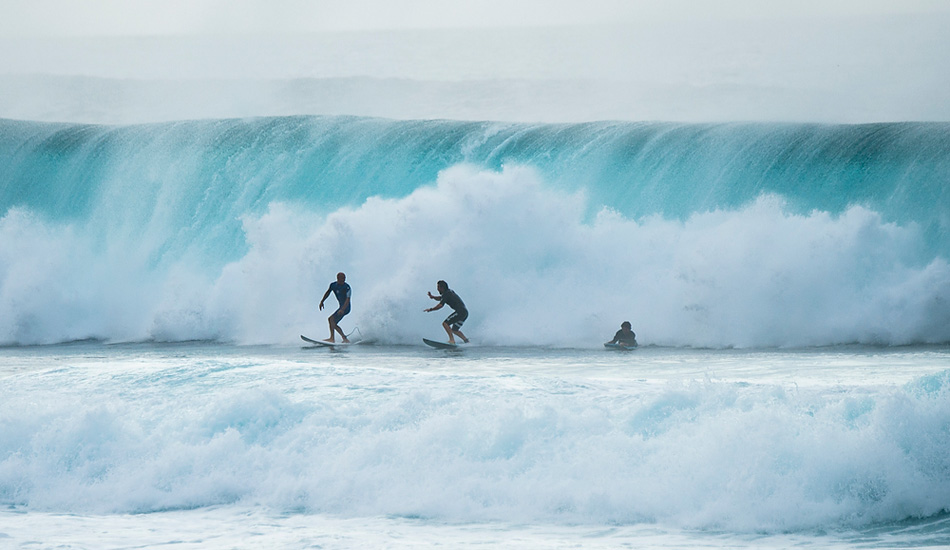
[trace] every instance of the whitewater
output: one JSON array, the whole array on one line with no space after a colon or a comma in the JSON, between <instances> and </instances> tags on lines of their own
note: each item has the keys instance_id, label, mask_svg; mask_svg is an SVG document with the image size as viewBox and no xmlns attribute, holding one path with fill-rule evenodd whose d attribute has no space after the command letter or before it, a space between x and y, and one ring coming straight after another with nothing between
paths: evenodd
<instances>
[{"instance_id":1,"label":"whitewater","mask_svg":"<svg viewBox=\"0 0 950 550\"><path fill-rule=\"evenodd\" d=\"M825 105L820 88L766 74L761 82L731 82L738 45L725 44L702 82L685 85L671 71L650 84L573 79L560 64L530 64L528 57L457 66L440 82L444 64L410 71L407 37L372 34L321 39L315 74L294 74L311 49L260 68L258 43L236 55L227 39L208 79L136 66L99 74L91 61L107 49L117 59L140 44L83 42L40 75L28 72L61 46L42 41L0 62L0 542L2 548L578 548L897 548L950 546L950 123L905 115L945 101L924 85L888 117L870 118L861 110L902 91L880 87L836 120L776 109L792 97L835 111L848 101ZM771 89L777 102L758 106L776 117L709 119L693 101L670 101L663 118L642 118L639 106L681 89L688 98L758 99ZM427 348L421 338L444 339L443 311L425 314L438 280L446 280L468 305L467 344L452 352ZM360 344L336 350L300 341L329 335L321 298L341 270L353 288L352 311L340 324ZM626 319L631 322L641 347L624 353L602 347ZM453 64L466 37L443 33L425 38ZM515 32L498 32L493 49L520 53ZM564 60L571 70L614 73L577 55ZM190 70L148 41L164 71ZM908 62L899 75L911 79L927 66ZM834 51L817 66L839 67ZM563 89L587 94L565 103ZM602 41L574 46L600 52Z\"/></svg>"},{"instance_id":2,"label":"whitewater","mask_svg":"<svg viewBox=\"0 0 950 550\"><path fill-rule=\"evenodd\" d=\"M339 352L295 346L234 347L212 343L122 344L75 343L62 346L7 348L0 357L2 378L0 490L4 503L0 544L110 548L130 546L237 547L416 548L498 546L519 548L616 547L729 548L942 546L950 542L947 518L950 358L946 348L850 348L773 351L701 350L649 347L626 353L573 349L479 346L453 354L416 346L362 345Z\"/></svg>"},{"instance_id":3,"label":"whitewater","mask_svg":"<svg viewBox=\"0 0 950 550\"><path fill-rule=\"evenodd\" d=\"M353 322L367 335L389 343L414 343L430 321L419 314L419 297L443 278L475 307L469 324L487 344L591 346L628 316L646 328L641 339L646 344L717 347L932 344L950 342L950 202L945 179L950 170L950 126L938 123L852 125L600 123L553 125L386 120L349 117L293 117L108 126L5 122L0 125L0 154L7 168L1 177L0 342L10 345L46 344L88 339L110 342L210 340L247 344L290 343L316 323L313 307L339 270L355 288Z\"/></svg>"}]
</instances>

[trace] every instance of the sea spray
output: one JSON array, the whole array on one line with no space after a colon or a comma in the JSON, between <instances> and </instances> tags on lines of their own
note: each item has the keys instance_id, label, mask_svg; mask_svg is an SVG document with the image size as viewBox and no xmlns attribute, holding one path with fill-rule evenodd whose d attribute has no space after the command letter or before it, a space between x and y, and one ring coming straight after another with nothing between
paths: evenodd
<instances>
[{"instance_id":1,"label":"sea spray","mask_svg":"<svg viewBox=\"0 0 950 550\"><path fill-rule=\"evenodd\" d=\"M859 126L623 123L540 125L304 117L188 122L122 127L2 122L0 154L10 168L0 175L0 259L0 342L11 344L49 343L88 338L112 341L205 339L246 343L290 342L301 332L323 331L325 322L314 306L337 270L354 283L354 312L347 320L385 343L414 342L440 320L420 313L436 280L447 279L471 307L470 328L484 344L593 346L624 320L632 320L642 343L720 347L805 346L857 342L891 345L950 341L947 250L947 125L897 124Z\"/></svg>"},{"instance_id":2,"label":"sea spray","mask_svg":"<svg viewBox=\"0 0 950 550\"><path fill-rule=\"evenodd\" d=\"M8 239L5 318L7 339L23 343L88 338L147 340L217 339L247 343L288 342L303 330L314 332L324 328L315 306L332 276L342 269L354 286L354 312L348 319L365 333L390 343L412 342L438 322L419 312L436 280L447 279L471 307L470 328L483 343L514 345L593 345L623 319L633 319L644 343L704 346L798 346L858 342L888 344L947 341L950 268L941 258L918 267L919 231L884 222L874 213L857 206L836 217L823 212L805 216L788 213L778 197L764 197L742 209L698 214L683 222L655 217L636 222L608 209L587 222L583 196L547 190L534 169L512 167L496 174L464 166L443 172L435 186L421 188L402 199L371 199L358 208L344 208L326 217L282 203L273 203L264 215L244 217L248 253L209 278L182 259L164 272L126 255L115 255L64 229L53 229L14 210L0 226L12 234L25 231L33 237L28 253Z\"/></svg>"}]
</instances>

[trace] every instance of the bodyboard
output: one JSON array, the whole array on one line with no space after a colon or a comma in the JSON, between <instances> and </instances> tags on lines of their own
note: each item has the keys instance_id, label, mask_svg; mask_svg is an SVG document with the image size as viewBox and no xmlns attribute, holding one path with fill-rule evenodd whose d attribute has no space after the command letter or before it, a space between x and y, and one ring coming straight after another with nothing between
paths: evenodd
<instances>
[{"instance_id":1,"label":"bodyboard","mask_svg":"<svg viewBox=\"0 0 950 550\"><path fill-rule=\"evenodd\" d=\"M637 348L637 346L628 346L623 344L617 343L604 343L604 347L611 350L626 351L633 350Z\"/></svg>"}]
</instances>

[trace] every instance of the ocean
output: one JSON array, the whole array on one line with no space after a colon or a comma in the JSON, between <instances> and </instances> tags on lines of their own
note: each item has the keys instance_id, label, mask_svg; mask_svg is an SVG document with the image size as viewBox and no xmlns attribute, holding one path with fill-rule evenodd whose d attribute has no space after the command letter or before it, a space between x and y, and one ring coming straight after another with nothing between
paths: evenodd
<instances>
[{"instance_id":1,"label":"ocean","mask_svg":"<svg viewBox=\"0 0 950 550\"><path fill-rule=\"evenodd\" d=\"M467 325L483 344L568 347L596 345L629 319L645 344L721 348L941 344L950 341L950 123L813 124L596 122L573 124L484 122L301 116L116 125L0 121L0 237L0 344L33 345L92 339L110 342L211 340L239 344L293 343L301 332L318 333L326 322L314 307L339 270L354 288L352 327L389 344L418 343L434 321L421 313L437 280L445 279L473 310Z\"/></svg>"},{"instance_id":2,"label":"ocean","mask_svg":"<svg viewBox=\"0 0 950 550\"><path fill-rule=\"evenodd\" d=\"M443 64L414 75L367 54L381 68L367 77L326 51L318 61L337 68L307 77L279 72L304 61L275 63L276 75L174 75L98 74L84 66L24 76L39 54L0 63L0 320L0 548L897 548L950 546L950 124L902 116L930 100L946 109L940 86L910 86L922 93L883 120L866 118L862 109L890 101L892 88L875 88L869 103L836 98L858 123L805 115L753 119L651 118L586 101L624 97L635 81L597 92L598 81L528 73L518 55L497 74L460 65L446 82L433 81ZM731 82L737 57L717 56L705 82L656 81L650 99L683 89L689 98L716 97L736 106L771 89L782 102L800 93L789 81ZM425 347L421 338L444 339L444 310L426 314L438 280L446 280L471 310L463 329L472 342L450 352ZM359 345L335 349L309 346L299 337L327 338L327 314L317 304L339 271L353 288L351 313L340 324ZM625 353L603 348L623 321L631 321L641 347ZM94 43L74 56L92 64L95 52L128 53ZM929 73L921 62L901 69L908 79ZM559 86L589 93L565 104ZM570 62L575 71L594 70L581 57ZM492 46L511 53L508 32ZM818 64L834 75L840 56ZM691 102L673 97L663 114ZM273 93L272 110L254 103ZM38 40L40 55L55 48Z\"/></svg>"},{"instance_id":3,"label":"ocean","mask_svg":"<svg viewBox=\"0 0 950 550\"><path fill-rule=\"evenodd\" d=\"M340 351L295 345L239 346L208 342L111 344L78 343L0 349L0 499L0 546L15 548L442 548L504 547L509 548L877 548L944 547L950 543L950 452L950 351L944 346L885 347L851 346L773 350L702 349L644 346L634 351L471 344L459 352L434 350L420 345L362 344Z\"/></svg>"}]
</instances>

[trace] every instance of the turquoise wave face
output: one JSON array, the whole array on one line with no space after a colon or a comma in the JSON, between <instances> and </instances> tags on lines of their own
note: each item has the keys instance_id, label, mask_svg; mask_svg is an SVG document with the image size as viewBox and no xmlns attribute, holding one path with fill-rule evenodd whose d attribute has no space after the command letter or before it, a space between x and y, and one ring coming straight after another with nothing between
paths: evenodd
<instances>
[{"instance_id":1,"label":"turquoise wave face","mask_svg":"<svg viewBox=\"0 0 950 550\"><path fill-rule=\"evenodd\" d=\"M934 253L950 255L950 185L950 123L871 124L854 126L750 124L691 125L659 123L601 123L538 125L436 121L397 121L342 117L290 117L286 118L186 122L124 127L41 124L6 121L0 124L0 157L7 168L0 175L0 211L22 205L56 220L94 217L108 210L108 218L120 217L125 225L162 224L178 244L231 251L231 258L243 252L238 217L263 212L272 201L292 201L322 213L358 205L371 196L401 197L435 181L438 172L461 162L496 171L508 163L535 167L552 188L569 191L585 190L591 213L605 206L636 220L654 214L682 220L694 213L746 205L765 193L783 196L792 210L803 213L819 210L837 214L857 204L881 213L887 221L920 224Z\"/></svg>"},{"instance_id":2,"label":"turquoise wave face","mask_svg":"<svg viewBox=\"0 0 950 550\"><path fill-rule=\"evenodd\" d=\"M556 343L575 336L598 342L632 311L650 310L658 342L677 345L819 345L844 342L903 343L948 341L950 229L950 124L917 123L850 126L738 124L599 123L548 125L438 121L397 121L344 117L281 118L183 122L126 127L0 122L0 263L0 342L31 343L90 337L109 339L208 339L280 341L311 316L310 306L340 269L360 280L353 304L373 305L374 318L356 309L351 320L382 330L396 319L404 331L385 335L393 341L416 340L409 298L419 285L450 277L498 316L470 322L504 344L534 344L538 331L521 331L522 315L553 323L546 337ZM604 327L590 328L572 312L590 309L591 300L604 315ZM570 295L591 284L604 286L575 303L550 306L550 297ZM493 297L498 284L521 304ZM631 289L624 301L615 300L612 290Z\"/></svg>"}]
</instances>

